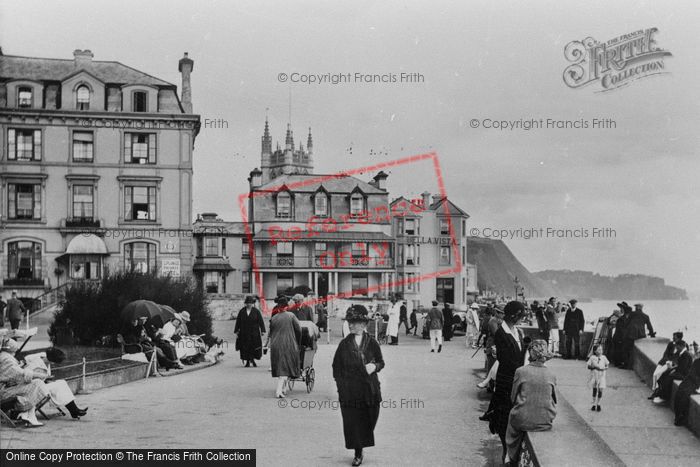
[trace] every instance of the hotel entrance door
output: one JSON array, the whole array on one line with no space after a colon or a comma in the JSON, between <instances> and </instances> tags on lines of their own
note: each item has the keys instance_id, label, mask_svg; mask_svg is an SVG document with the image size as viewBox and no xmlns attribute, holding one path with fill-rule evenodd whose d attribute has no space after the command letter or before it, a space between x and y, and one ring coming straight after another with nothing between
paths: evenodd
<instances>
[{"instance_id":1,"label":"hotel entrance door","mask_svg":"<svg viewBox=\"0 0 700 467\"><path fill-rule=\"evenodd\" d=\"M454 304L454 278L436 278L436 300L441 303L449 303Z\"/></svg>"}]
</instances>

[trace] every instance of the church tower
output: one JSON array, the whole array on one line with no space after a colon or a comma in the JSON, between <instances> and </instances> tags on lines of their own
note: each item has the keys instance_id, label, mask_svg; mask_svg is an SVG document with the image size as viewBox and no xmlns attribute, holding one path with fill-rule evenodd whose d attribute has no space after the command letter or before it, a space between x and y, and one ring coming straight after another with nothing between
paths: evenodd
<instances>
[{"instance_id":1,"label":"church tower","mask_svg":"<svg viewBox=\"0 0 700 467\"><path fill-rule=\"evenodd\" d=\"M313 173L313 143L310 127L309 130L306 149L300 141L298 148L295 148L294 141L293 132L289 123L287 129L285 137L285 143L282 149L278 143L276 148L273 153L272 146L272 140L270 134L269 122L266 118L262 140L261 162L262 178L262 184L266 183L282 175L291 174L308 174Z\"/></svg>"}]
</instances>

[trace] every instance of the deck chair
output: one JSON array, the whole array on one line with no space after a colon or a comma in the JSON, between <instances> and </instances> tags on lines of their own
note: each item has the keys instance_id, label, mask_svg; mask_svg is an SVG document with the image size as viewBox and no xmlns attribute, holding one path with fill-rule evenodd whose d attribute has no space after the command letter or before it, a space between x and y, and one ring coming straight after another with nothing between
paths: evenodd
<instances>
[{"instance_id":1,"label":"deck chair","mask_svg":"<svg viewBox=\"0 0 700 467\"><path fill-rule=\"evenodd\" d=\"M49 418L43 410L43 408L51 399L50 395L47 395L43 398L37 403L35 408L37 412L47 420L49 420ZM60 416L65 416L66 414L65 413L60 407L56 406Z\"/></svg>"},{"instance_id":2,"label":"deck chair","mask_svg":"<svg viewBox=\"0 0 700 467\"><path fill-rule=\"evenodd\" d=\"M17 426L10 416L10 412L14 406L16 400L16 396L12 396L4 399L0 402L0 423L5 422L15 429Z\"/></svg>"},{"instance_id":3,"label":"deck chair","mask_svg":"<svg viewBox=\"0 0 700 467\"><path fill-rule=\"evenodd\" d=\"M138 353L143 352L143 347L139 344L135 343L129 344L125 343L124 337L120 334L117 334L117 341L120 345L122 354L131 353Z\"/></svg>"}]
</instances>

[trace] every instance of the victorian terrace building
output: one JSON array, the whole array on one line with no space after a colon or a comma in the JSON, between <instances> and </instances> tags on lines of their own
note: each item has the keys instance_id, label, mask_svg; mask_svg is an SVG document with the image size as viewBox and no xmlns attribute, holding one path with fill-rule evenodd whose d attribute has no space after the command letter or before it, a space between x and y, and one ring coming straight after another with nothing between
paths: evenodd
<instances>
[{"instance_id":1,"label":"victorian terrace building","mask_svg":"<svg viewBox=\"0 0 700 467\"><path fill-rule=\"evenodd\" d=\"M176 275L192 271L192 159L194 142L199 130L200 118L192 113L190 83L193 61L185 55L177 64L182 76L182 98L178 97L175 85L114 61L97 61L90 50L75 50L72 59L53 59L3 55L0 50L0 206L1 212L0 271L2 289L20 289L20 296L31 297L74 280L99 279L106 268L161 272Z\"/></svg>"},{"instance_id":2,"label":"victorian terrace building","mask_svg":"<svg viewBox=\"0 0 700 467\"><path fill-rule=\"evenodd\" d=\"M305 285L314 290L320 298L328 295L361 296L386 295L387 290L378 287L396 278L393 264L394 240L389 217L373 216L367 213L388 212L388 194L385 183L387 175L380 171L369 183L352 176L326 175L313 174L313 142L310 131L305 149L300 143L296 148L292 132L288 125L284 149L279 147L273 152L267 120L262 141L261 170L251 171L248 221L252 229L254 249L253 267L259 271L263 291L255 290L256 284L252 280L253 292L270 299L295 287Z\"/></svg>"},{"instance_id":3,"label":"victorian terrace building","mask_svg":"<svg viewBox=\"0 0 700 467\"><path fill-rule=\"evenodd\" d=\"M433 299L441 303L450 303L461 309L465 309L468 293L476 286L475 269L471 267L473 284L470 288L467 260L467 224L468 214L446 198L425 192L420 199L412 200L400 197L391 202L392 210L398 205L413 205L416 209L409 209L404 216L393 218L393 232L397 240L395 260L401 291L411 309L421 306L429 307ZM432 278L418 279L426 274L456 269L459 264L459 272L454 271ZM451 236L450 226L453 232Z\"/></svg>"}]
</instances>

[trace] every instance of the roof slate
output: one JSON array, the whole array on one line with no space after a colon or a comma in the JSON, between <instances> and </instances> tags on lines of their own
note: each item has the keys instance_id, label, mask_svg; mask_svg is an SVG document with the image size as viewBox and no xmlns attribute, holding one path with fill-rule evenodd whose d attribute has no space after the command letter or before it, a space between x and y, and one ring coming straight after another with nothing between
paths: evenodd
<instances>
[{"instance_id":1,"label":"roof slate","mask_svg":"<svg viewBox=\"0 0 700 467\"><path fill-rule=\"evenodd\" d=\"M61 59L28 57L8 55L0 55L0 79L24 79L38 81L61 81L78 72L84 70L105 83L134 84L147 85L161 87L175 87L175 85L152 76L115 61L91 61L78 64L72 59Z\"/></svg>"},{"instance_id":2,"label":"roof slate","mask_svg":"<svg viewBox=\"0 0 700 467\"><path fill-rule=\"evenodd\" d=\"M274 190L284 185L288 186L292 192L316 192L322 185L328 192L335 193L342 193L349 194L358 186L365 194L387 194L387 192L379 189L360 179L352 176L343 176L310 174L306 175L300 174L288 174L276 178L262 185L256 189L257 191ZM324 181L318 181L308 182L315 179L320 179Z\"/></svg>"}]
</instances>

